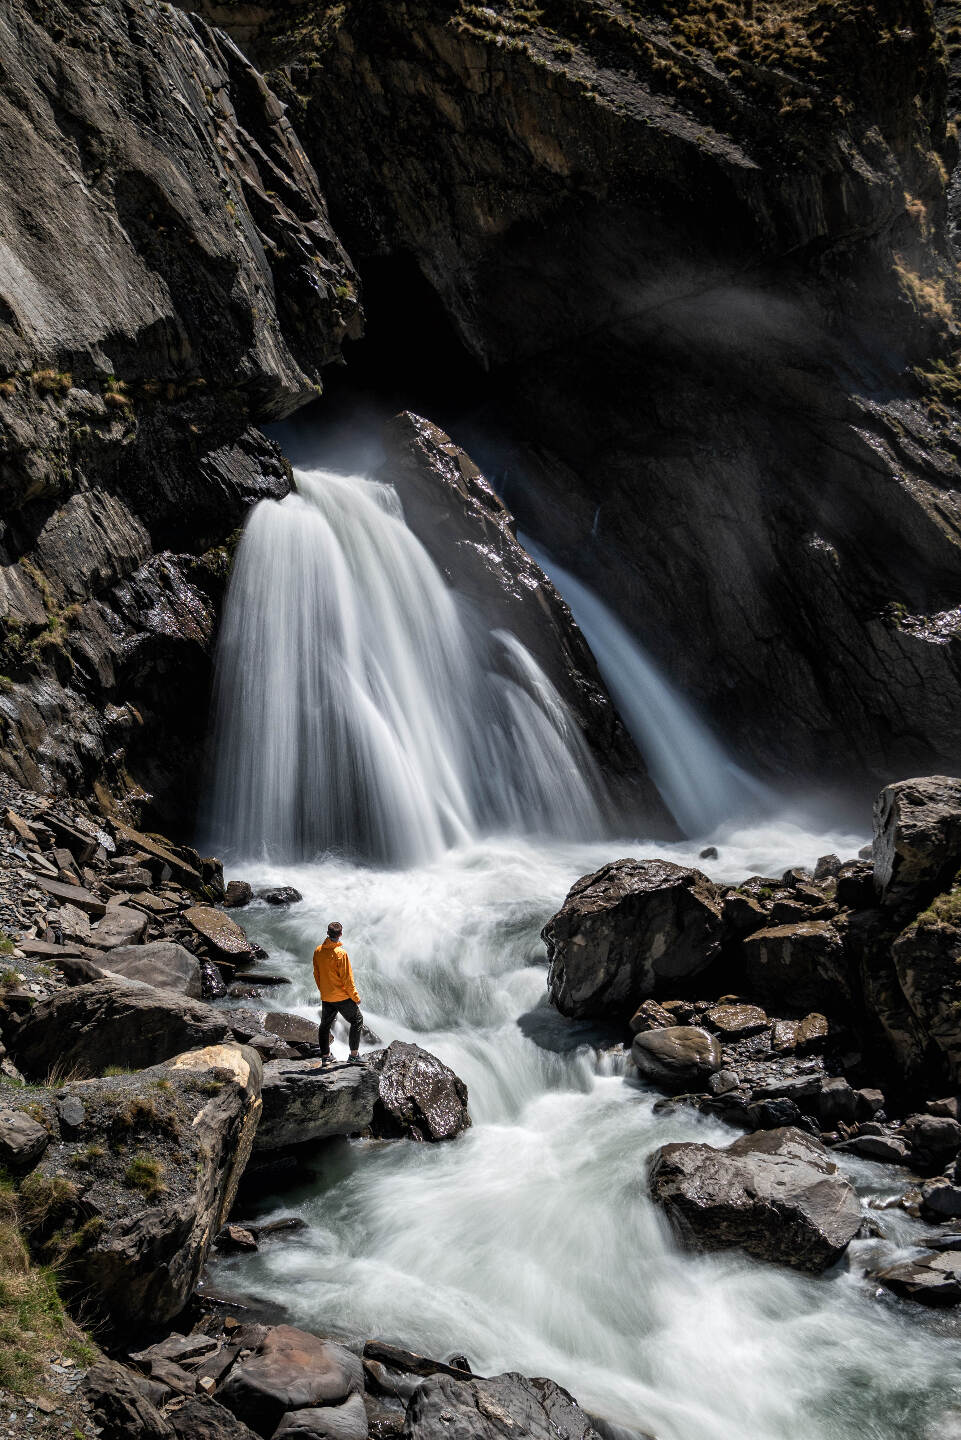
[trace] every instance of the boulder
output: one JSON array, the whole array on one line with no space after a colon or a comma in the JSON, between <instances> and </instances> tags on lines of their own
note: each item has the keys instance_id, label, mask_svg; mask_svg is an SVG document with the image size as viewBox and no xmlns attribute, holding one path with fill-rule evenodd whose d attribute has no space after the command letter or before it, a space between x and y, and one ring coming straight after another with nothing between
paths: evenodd
<instances>
[{"instance_id":1,"label":"boulder","mask_svg":"<svg viewBox=\"0 0 961 1440\"><path fill-rule=\"evenodd\" d=\"M715 1036L700 1027L673 1026L636 1034L632 1046L631 1057L641 1076L664 1088L677 1092L705 1087L711 1075L721 1070L723 1062L720 1044Z\"/></svg>"},{"instance_id":2,"label":"boulder","mask_svg":"<svg viewBox=\"0 0 961 1440\"><path fill-rule=\"evenodd\" d=\"M628 1023L633 1035L650 1030L674 1026L677 1022L674 1016L656 1001L652 1000L642 1002Z\"/></svg>"},{"instance_id":3,"label":"boulder","mask_svg":"<svg viewBox=\"0 0 961 1440\"><path fill-rule=\"evenodd\" d=\"M288 1326L271 1327L252 1354L236 1363L219 1389L217 1400L266 1440L273 1436L288 1413L320 1407L341 1406L351 1395L362 1395L364 1387L363 1368L360 1358L342 1346Z\"/></svg>"},{"instance_id":4,"label":"boulder","mask_svg":"<svg viewBox=\"0 0 961 1440\"><path fill-rule=\"evenodd\" d=\"M721 892L702 872L661 860L622 859L576 881L560 909L542 930L550 964L548 985L551 1002L569 1017L628 1020L643 1000L665 994L677 981L701 972L719 952L722 931Z\"/></svg>"},{"instance_id":5,"label":"boulder","mask_svg":"<svg viewBox=\"0 0 961 1440\"><path fill-rule=\"evenodd\" d=\"M229 1013L134 982L108 978L61 991L38 1003L7 1038L8 1047L20 1069L30 1077L43 1078L55 1064L62 1072L96 1076L119 1061L135 1070L160 1063L186 1049L216 1044L230 1037Z\"/></svg>"},{"instance_id":6,"label":"boulder","mask_svg":"<svg viewBox=\"0 0 961 1440\"><path fill-rule=\"evenodd\" d=\"M833 1147L837 1152L853 1154L882 1163L895 1164L907 1164L908 1144L896 1137L887 1135L859 1134Z\"/></svg>"},{"instance_id":7,"label":"boulder","mask_svg":"<svg viewBox=\"0 0 961 1440\"><path fill-rule=\"evenodd\" d=\"M527 1440L600 1440L589 1418L572 1397L552 1380L509 1373L486 1379L471 1377L458 1379L444 1373L426 1378L414 1393L408 1409L404 1433L408 1440L487 1440L504 1440L505 1436L523 1437Z\"/></svg>"},{"instance_id":8,"label":"boulder","mask_svg":"<svg viewBox=\"0 0 961 1440\"><path fill-rule=\"evenodd\" d=\"M712 1007L705 1013L704 1020L725 1040L734 1040L751 1036L770 1028L771 1023L765 1011L758 1006L740 1003L723 1003Z\"/></svg>"},{"instance_id":9,"label":"boulder","mask_svg":"<svg viewBox=\"0 0 961 1440\"><path fill-rule=\"evenodd\" d=\"M183 918L212 948L216 953L228 959L238 956L251 956L256 952L241 926L222 911L212 906L193 906L183 912Z\"/></svg>"},{"instance_id":10,"label":"boulder","mask_svg":"<svg viewBox=\"0 0 961 1440\"><path fill-rule=\"evenodd\" d=\"M961 1301L961 1253L953 1251L901 1262L874 1273L874 1278L896 1294L929 1306L943 1306L954 1305Z\"/></svg>"},{"instance_id":11,"label":"boulder","mask_svg":"<svg viewBox=\"0 0 961 1440\"><path fill-rule=\"evenodd\" d=\"M362 1131L371 1125L378 1096L378 1075L367 1066L334 1065L323 1069L319 1060L299 1060L277 1059L265 1064L262 1093L263 1113L255 1144L256 1151L269 1151Z\"/></svg>"},{"instance_id":12,"label":"boulder","mask_svg":"<svg viewBox=\"0 0 961 1440\"><path fill-rule=\"evenodd\" d=\"M84 1376L83 1387L94 1422L99 1428L100 1440L170 1440L174 1432L153 1404L143 1395L134 1378L124 1366L107 1359L100 1359Z\"/></svg>"},{"instance_id":13,"label":"boulder","mask_svg":"<svg viewBox=\"0 0 961 1440\"><path fill-rule=\"evenodd\" d=\"M173 941L159 940L140 945L125 946L115 949L103 957L102 964L112 973L152 987L196 999L201 998L203 989L201 969L197 958L183 946Z\"/></svg>"},{"instance_id":14,"label":"boulder","mask_svg":"<svg viewBox=\"0 0 961 1440\"><path fill-rule=\"evenodd\" d=\"M820 1143L797 1128L785 1127L744 1136L725 1149L694 1143L667 1144L654 1153L650 1168L650 1189L655 1202L662 1207L681 1241L701 1249L742 1248L758 1258L814 1272L824 1270L842 1255L862 1224L857 1194Z\"/></svg>"},{"instance_id":15,"label":"boulder","mask_svg":"<svg viewBox=\"0 0 961 1440\"><path fill-rule=\"evenodd\" d=\"M922 1194L922 1212L925 1217L939 1222L948 1219L956 1219L961 1216L961 1188L945 1177L939 1177L923 1187Z\"/></svg>"},{"instance_id":16,"label":"boulder","mask_svg":"<svg viewBox=\"0 0 961 1440\"><path fill-rule=\"evenodd\" d=\"M317 1023L299 1015L293 1015L283 1012L266 1012L264 1016L264 1026L265 1030L292 1044L317 1046L318 1042L318 1027Z\"/></svg>"},{"instance_id":17,"label":"boulder","mask_svg":"<svg viewBox=\"0 0 961 1440\"><path fill-rule=\"evenodd\" d=\"M890 948L897 983L921 1044L940 1056L943 1076L952 1084L961 1086L961 892L961 887L938 897L897 936Z\"/></svg>"},{"instance_id":18,"label":"boulder","mask_svg":"<svg viewBox=\"0 0 961 1440\"><path fill-rule=\"evenodd\" d=\"M368 1057L368 1065L378 1078L378 1091L371 1128L374 1135L383 1138L409 1138L421 1141L440 1141L454 1138L470 1126L467 1086L436 1056L416 1045L395 1040L384 1050Z\"/></svg>"},{"instance_id":19,"label":"boulder","mask_svg":"<svg viewBox=\"0 0 961 1440\"><path fill-rule=\"evenodd\" d=\"M251 885L245 881L232 880L227 884L222 904L226 908L239 908L248 904L253 897L253 891Z\"/></svg>"},{"instance_id":20,"label":"boulder","mask_svg":"<svg viewBox=\"0 0 961 1440\"><path fill-rule=\"evenodd\" d=\"M915 913L932 897L948 887L961 866L961 778L930 776L902 781L882 789L875 802L873 856L875 885L885 907Z\"/></svg>"},{"instance_id":21,"label":"boulder","mask_svg":"<svg viewBox=\"0 0 961 1440\"><path fill-rule=\"evenodd\" d=\"M797 1006L835 1010L851 1002L851 989L846 958L840 936L835 926L823 920L765 928L750 935L742 943L747 987L762 1003L775 1005L786 1000Z\"/></svg>"},{"instance_id":22,"label":"boulder","mask_svg":"<svg viewBox=\"0 0 961 1440\"><path fill-rule=\"evenodd\" d=\"M110 906L104 917L91 929L88 943L95 948L106 951L121 947L135 945L142 940L147 930L148 918L142 911L128 908L122 905Z\"/></svg>"},{"instance_id":23,"label":"boulder","mask_svg":"<svg viewBox=\"0 0 961 1440\"><path fill-rule=\"evenodd\" d=\"M352 1394L342 1404L325 1406L321 1408L307 1408L289 1412L284 1416L273 1435L272 1440L368 1440L368 1418L362 1394Z\"/></svg>"},{"instance_id":24,"label":"boulder","mask_svg":"<svg viewBox=\"0 0 961 1440\"><path fill-rule=\"evenodd\" d=\"M256 892L258 897L271 906L284 906L302 901L303 897L301 893L293 887L287 886L262 889Z\"/></svg>"},{"instance_id":25,"label":"boulder","mask_svg":"<svg viewBox=\"0 0 961 1440\"><path fill-rule=\"evenodd\" d=\"M837 1121L853 1122L857 1117L858 1101L856 1093L844 1077L831 1077L825 1079L821 1085L818 1100L818 1112L826 1128L832 1128Z\"/></svg>"},{"instance_id":26,"label":"boulder","mask_svg":"<svg viewBox=\"0 0 961 1440\"><path fill-rule=\"evenodd\" d=\"M50 1136L47 1130L28 1115L16 1109L2 1109L0 1113L0 1166L16 1173L22 1173L32 1168L40 1159L48 1145Z\"/></svg>"},{"instance_id":27,"label":"boulder","mask_svg":"<svg viewBox=\"0 0 961 1440\"><path fill-rule=\"evenodd\" d=\"M176 1440L255 1440L254 1432L230 1411L214 1400L188 1397L184 1403L171 1410L166 1418Z\"/></svg>"},{"instance_id":28,"label":"boulder","mask_svg":"<svg viewBox=\"0 0 961 1440\"><path fill-rule=\"evenodd\" d=\"M27 1178L21 1191L23 1222L33 1249L43 1259L63 1266L65 1284L83 1300L84 1309L110 1332L124 1336L163 1326L181 1312L198 1281L212 1241L225 1222L250 1153L260 1114L261 1064L253 1050L230 1043L186 1052L161 1065L133 1074L70 1084L70 1093L82 1099L85 1115L82 1134L51 1141L39 1167ZM56 1103L46 1090L29 1096L56 1134Z\"/></svg>"}]
</instances>

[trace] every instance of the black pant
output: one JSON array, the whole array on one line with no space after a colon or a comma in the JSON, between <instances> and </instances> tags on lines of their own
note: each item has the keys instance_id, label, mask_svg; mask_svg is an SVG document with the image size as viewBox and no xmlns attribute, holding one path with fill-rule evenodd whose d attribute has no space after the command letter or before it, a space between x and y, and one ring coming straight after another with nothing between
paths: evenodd
<instances>
[{"instance_id":1,"label":"black pant","mask_svg":"<svg viewBox=\"0 0 961 1440\"><path fill-rule=\"evenodd\" d=\"M329 1055L330 1047L331 1029L336 1016L339 1012L349 1022L349 1046L352 1053L359 1048L363 1023L363 1015L356 1001L349 999L337 1001L322 1001L321 1018L319 1028L319 1045L323 1056Z\"/></svg>"}]
</instances>

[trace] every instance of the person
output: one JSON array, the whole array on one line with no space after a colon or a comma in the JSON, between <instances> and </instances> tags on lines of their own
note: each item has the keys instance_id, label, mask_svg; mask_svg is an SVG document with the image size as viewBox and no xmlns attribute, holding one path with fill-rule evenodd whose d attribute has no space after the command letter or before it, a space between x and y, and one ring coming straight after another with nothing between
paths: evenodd
<instances>
[{"instance_id":1,"label":"person","mask_svg":"<svg viewBox=\"0 0 961 1440\"><path fill-rule=\"evenodd\" d=\"M359 1006L360 999L355 983L349 957L341 942L343 927L339 920L328 924L327 937L315 950L313 958L314 977L321 997L321 1016L319 1028L319 1045L323 1065L329 1063L331 1030L335 1017L339 1012L349 1022L349 1063L359 1065L363 1063L359 1055L359 1045L362 1032L363 1016Z\"/></svg>"}]
</instances>

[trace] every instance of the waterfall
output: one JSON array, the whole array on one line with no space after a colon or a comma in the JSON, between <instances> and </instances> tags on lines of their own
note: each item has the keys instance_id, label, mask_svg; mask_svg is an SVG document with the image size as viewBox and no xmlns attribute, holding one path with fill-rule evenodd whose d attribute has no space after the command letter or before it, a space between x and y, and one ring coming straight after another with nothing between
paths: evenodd
<instances>
[{"instance_id":1,"label":"waterfall","mask_svg":"<svg viewBox=\"0 0 961 1440\"><path fill-rule=\"evenodd\" d=\"M548 678L513 634L488 629L451 590L404 520L398 498L390 485L326 470L296 471L297 491L280 502L261 501L249 517L236 559L218 649L215 691L215 737L212 840L221 851L293 859L335 851L395 864L417 864L469 839L499 830L580 837L599 833L602 784L576 725Z\"/></svg>"},{"instance_id":2,"label":"waterfall","mask_svg":"<svg viewBox=\"0 0 961 1440\"><path fill-rule=\"evenodd\" d=\"M664 801L683 831L689 835L707 835L721 824L764 808L772 802L768 788L737 766L705 724L663 676L642 647L598 596L526 537L519 537L525 548L549 576L568 605L596 659L600 673Z\"/></svg>"}]
</instances>

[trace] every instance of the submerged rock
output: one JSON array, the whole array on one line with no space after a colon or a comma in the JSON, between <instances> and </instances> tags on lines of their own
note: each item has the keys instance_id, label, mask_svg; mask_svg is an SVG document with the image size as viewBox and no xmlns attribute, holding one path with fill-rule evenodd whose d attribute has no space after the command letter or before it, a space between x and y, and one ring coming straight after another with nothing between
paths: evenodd
<instances>
[{"instance_id":1,"label":"submerged rock","mask_svg":"<svg viewBox=\"0 0 961 1440\"><path fill-rule=\"evenodd\" d=\"M624 859L610 863L574 883L562 907L542 929L550 964L548 983L551 1000L562 1013L574 1018L628 1019L643 1000L665 992L672 984L702 971L719 952L722 930L720 890L701 872L665 861Z\"/></svg>"},{"instance_id":2,"label":"submerged rock","mask_svg":"<svg viewBox=\"0 0 961 1440\"><path fill-rule=\"evenodd\" d=\"M470 1127L467 1086L436 1056L416 1045L394 1040L384 1051L368 1057L367 1064L378 1077L378 1089L372 1124L372 1133L382 1138L408 1138L421 1141L439 1141L451 1139Z\"/></svg>"},{"instance_id":3,"label":"submerged rock","mask_svg":"<svg viewBox=\"0 0 961 1440\"><path fill-rule=\"evenodd\" d=\"M796 1128L786 1127L744 1136L725 1149L694 1143L669 1144L656 1151L649 1166L652 1199L664 1209L680 1241L704 1249L742 1248L758 1258L817 1273L841 1257L862 1224L857 1194L819 1142Z\"/></svg>"}]
</instances>

